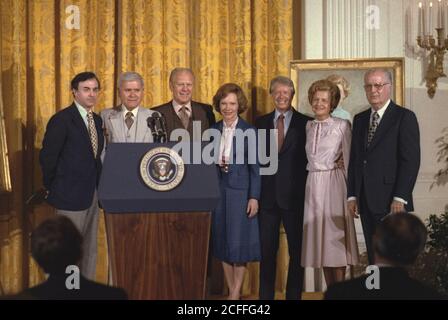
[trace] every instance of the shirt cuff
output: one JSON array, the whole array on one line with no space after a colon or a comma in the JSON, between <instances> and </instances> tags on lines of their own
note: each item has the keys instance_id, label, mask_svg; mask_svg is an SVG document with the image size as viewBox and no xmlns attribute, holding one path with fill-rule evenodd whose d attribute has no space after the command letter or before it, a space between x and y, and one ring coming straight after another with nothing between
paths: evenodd
<instances>
[{"instance_id":1,"label":"shirt cuff","mask_svg":"<svg viewBox=\"0 0 448 320\"><path fill-rule=\"evenodd\" d=\"M398 197L395 197L392 199L398 201L407 205L409 203L403 199Z\"/></svg>"},{"instance_id":2,"label":"shirt cuff","mask_svg":"<svg viewBox=\"0 0 448 320\"><path fill-rule=\"evenodd\" d=\"M346 200L349 201L356 200L356 197L352 197L354 196L350 197Z\"/></svg>"}]
</instances>

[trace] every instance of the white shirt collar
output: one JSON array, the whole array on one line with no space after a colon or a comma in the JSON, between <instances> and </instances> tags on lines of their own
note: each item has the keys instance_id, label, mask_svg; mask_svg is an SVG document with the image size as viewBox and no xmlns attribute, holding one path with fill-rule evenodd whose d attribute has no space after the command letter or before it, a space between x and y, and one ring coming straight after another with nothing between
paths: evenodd
<instances>
[{"instance_id":1,"label":"white shirt collar","mask_svg":"<svg viewBox=\"0 0 448 320\"><path fill-rule=\"evenodd\" d=\"M122 103L121 109L122 107L123 115L125 118L127 113L127 112L131 112L135 118L136 117L137 117L139 106L133 109L134 110L128 110Z\"/></svg>"},{"instance_id":2,"label":"white shirt collar","mask_svg":"<svg viewBox=\"0 0 448 320\"><path fill-rule=\"evenodd\" d=\"M74 101L74 102L82 116L85 117L89 111L89 110L81 105L75 100ZM93 112L93 106L90 110Z\"/></svg>"},{"instance_id":3,"label":"white shirt collar","mask_svg":"<svg viewBox=\"0 0 448 320\"><path fill-rule=\"evenodd\" d=\"M178 103L173 99L172 103L175 111L177 115L179 113L181 108L182 108L183 105L182 105ZM185 104L187 111L187 113L191 115L191 100L189 103Z\"/></svg>"},{"instance_id":4,"label":"white shirt collar","mask_svg":"<svg viewBox=\"0 0 448 320\"><path fill-rule=\"evenodd\" d=\"M378 113L380 120L384 114L384 113L389 105L391 101L391 99L389 99L380 109L376 111ZM375 111L372 107L371 110L371 117L372 115Z\"/></svg>"},{"instance_id":5,"label":"white shirt collar","mask_svg":"<svg viewBox=\"0 0 448 320\"><path fill-rule=\"evenodd\" d=\"M225 121L223 119L223 129L227 130L231 129L235 129L239 119L239 117L237 117L234 122L231 123L230 126L227 126Z\"/></svg>"},{"instance_id":6,"label":"white shirt collar","mask_svg":"<svg viewBox=\"0 0 448 320\"><path fill-rule=\"evenodd\" d=\"M281 112L277 109L275 109L275 113L274 120L276 120L280 114L283 114L285 118L285 121L287 117L288 118L292 117L292 107L287 110L288 111L281 113L283 112Z\"/></svg>"}]
</instances>

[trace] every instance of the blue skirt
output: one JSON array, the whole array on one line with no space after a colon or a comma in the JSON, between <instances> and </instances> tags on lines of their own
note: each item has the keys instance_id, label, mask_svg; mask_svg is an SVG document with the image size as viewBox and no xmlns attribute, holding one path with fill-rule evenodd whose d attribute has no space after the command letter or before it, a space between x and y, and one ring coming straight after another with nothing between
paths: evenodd
<instances>
[{"instance_id":1,"label":"blue skirt","mask_svg":"<svg viewBox=\"0 0 448 320\"><path fill-rule=\"evenodd\" d=\"M212 214L212 254L219 260L229 263L243 263L260 260L260 245L258 219L257 215L250 219L246 213L248 200L248 190L244 189L234 189L227 186L225 175L220 182L221 198L217 207Z\"/></svg>"}]
</instances>

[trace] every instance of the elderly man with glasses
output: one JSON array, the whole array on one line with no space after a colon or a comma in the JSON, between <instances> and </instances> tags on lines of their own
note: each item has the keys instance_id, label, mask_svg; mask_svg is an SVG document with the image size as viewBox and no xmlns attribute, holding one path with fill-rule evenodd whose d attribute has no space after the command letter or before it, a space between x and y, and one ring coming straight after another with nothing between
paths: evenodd
<instances>
[{"instance_id":1,"label":"elderly man with glasses","mask_svg":"<svg viewBox=\"0 0 448 320\"><path fill-rule=\"evenodd\" d=\"M391 100L392 82L391 74L387 70L373 69L366 72L364 79L364 87L370 108L356 115L353 122L353 130L348 175L348 207L351 214L356 218L361 217L370 265L373 261L372 237L376 227L386 215L414 211L412 193L418 173L420 164L420 144L419 127L415 114L411 111L396 104Z\"/></svg>"}]
</instances>

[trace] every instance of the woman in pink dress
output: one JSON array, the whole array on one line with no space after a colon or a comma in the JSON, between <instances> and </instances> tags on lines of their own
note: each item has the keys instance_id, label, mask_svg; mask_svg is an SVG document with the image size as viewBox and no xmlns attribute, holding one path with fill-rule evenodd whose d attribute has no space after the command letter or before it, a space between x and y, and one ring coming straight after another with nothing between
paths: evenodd
<instances>
[{"instance_id":1,"label":"woman in pink dress","mask_svg":"<svg viewBox=\"0 0 448 320\"><path fill-rule=\"evenodd\" d=\"M346 180L350 149L351 133L350 124L347 120L331 117L331 113L336 107L340 99L340 95L338 87L328 80L319 80L312 84L308 92L308 98L316 119L308 122L306 129L307 138L306 147L308 162L307 168L308 172L305 195L303 240L302 255L302 267L323 268L327 285L344 280L347 265L354 265L358 263L358 250L353 219L348 213L346 201L347 197Z\"/></svg>"}]
</instances>

